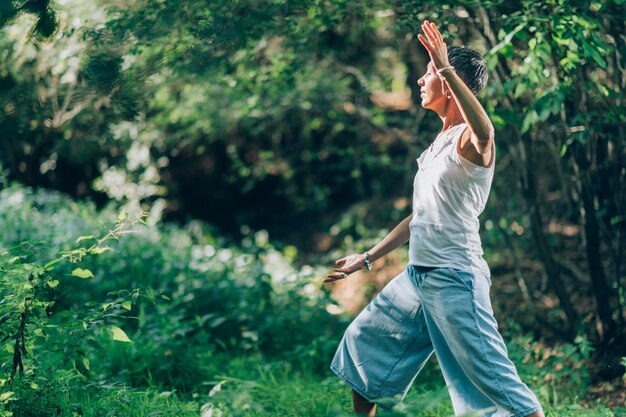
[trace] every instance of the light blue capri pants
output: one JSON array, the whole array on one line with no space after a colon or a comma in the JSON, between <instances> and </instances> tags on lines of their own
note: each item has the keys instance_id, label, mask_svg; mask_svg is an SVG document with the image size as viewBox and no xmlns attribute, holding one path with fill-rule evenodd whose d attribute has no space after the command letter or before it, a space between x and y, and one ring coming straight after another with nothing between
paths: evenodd
<instances>
[{"instance_id":1,"label":"light blue capri pants","mask_svg":"<svg viewBox=\"0 0 626 417\"><path fill-rule=\"evenodd\" d=\"M348 327L331 364L331 369L364 398L385 408L390 408L404 398L412 383L431 355L435 351L457 415L472 411L490 409L483 414L488 417L518 417L525 416L541 409L536 396L520 379L512 362L508 359L506 347L498 331L489 296L490 278L450 268L434 268L409 265L407 270L391 281Z\"/></svg>"}]
</instances>

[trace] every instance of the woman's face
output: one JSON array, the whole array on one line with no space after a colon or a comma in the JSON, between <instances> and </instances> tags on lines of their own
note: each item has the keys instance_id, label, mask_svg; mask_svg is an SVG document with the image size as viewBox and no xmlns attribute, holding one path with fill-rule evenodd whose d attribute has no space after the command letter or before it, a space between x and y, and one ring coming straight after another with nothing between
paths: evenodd
<instances>
[{"instance_id":1,"label":"woman's face","mask_svg":"<svg viewBox=\"0 0 626 417\"><path fill-rule=\"evenodd\" d=\"M440 106L444 106L448 100L444 94L443 89L443 83L435 71L432 62L429 62L426 73L417 81L421 92L422 106L427 109L435 110Z\"/></svg>"}]
</instances>

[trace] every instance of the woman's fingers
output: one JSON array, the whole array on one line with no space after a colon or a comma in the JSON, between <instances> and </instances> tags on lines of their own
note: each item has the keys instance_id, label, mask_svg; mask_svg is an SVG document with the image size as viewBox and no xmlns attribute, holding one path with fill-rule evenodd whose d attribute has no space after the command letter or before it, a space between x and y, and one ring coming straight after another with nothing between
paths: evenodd
<instances>
[{"instance_id":1,"label":"woman's fingers","mask_svg":"<svg viewBox=\"0 0 626 417\"><path fill-rule=\"evenodd\" d=\"M440 41L443 42L443 40L442 36L440 32L434 23L430 22L429 23L429 27L435 38Z\"/></svg>"},{"instance_id":2,"label":"woman's fingers","mask_svg":"<svg viewBox=\"0 0 626 417\"><path fill-rule=\"evenodd\" d=\"M422 44L426 50L430 51L430 42L424 37L423 37L421 33L417 35L417 38Z\"/></svg>"},{"instance_id":3,"label":"woman's fingers","mask_svg":"<svg viewBox=\"0 0 626 417\"><path fill-rule=\"evenodd\" d=\"M424 36L422 36L426 41L429 45L431 41L431 39L425 24L422 24L421 28L423 33L424 33Z\"/></svg>"},{"instance_id":4,"label":"woman's fingers","mask_svg":"<svg viewBox=\"0 0 626 417\"><path fill-rule=\"evenodd\" d=\"M336 267L333 269L333 273L327 274L327 275L323 282L333 282L347 277L353 271L349 271L346 264L350 256L339 259L335 263Z\"/></svg>"},{"instance_id":5,"label":"woman's fingers","mask_svg":"<svg viewBox=\"0 0 626 417\"><path fill-rule=\"evenodd\" d=\"M422 29L426 36L429 42L435 42L435 41L443 43L443 38L440 32L434 23L425 20L423 24L421 25Z\"/></svg>"},{"instance_id":6,"label":"woman's fingers","mask_svg":"<svg viewBox=\"0 0 626 417\"><path fill-rule=\"evenodd\" d=\"M435 66L435 70L437 68L433 56L434 51L433 47L430 43L426 38L420 34L418 34L418 38L427 51L429 55L431 60Z\"/></svg>"},{"instance_id":7,"label":"woman's fingers","mask_svg":"<svg viewBox=\"0 0 626 417\"><path fill-rule=\"evenodd\" d=\"M418 34L418 38L429 53L432 62L435 68L444 67L449 65L447 55L447 47L440 32L435 24L426 20L425 20L421 26L423 34Z\"/></svg>"},{"instance_id":8,"label":"woman's fingers","mask_svg":"<svg viewBox=\"0 0 626 417\"><path fill-rule=\"evenodd\" d=\"M354 254L355 255L350 255L340 259L335 262L335 268L333 268L333 272L328 274L324 280L324 282L330 282L346 278L350 274L361 269L362 267L359 262L360 255Z\"/></svg>"},{"instance_id":9,"label":"woman's fingers","mask_svg":"<svg viewBox=\"0 0 626 417\"><path fill-rule=\"evenodd\" d=\"M338 276L335 276L335 274L329 274L324 280L323 282L333 282L338 280L342 278Z\"/></svg>"},{"instance_id":10,"label":"woman's fingers","mask_svg":"<svg viewBox=\"0 0 626 417\"><path fill-rule=\"evenodd\" d=\"M331 282L336 281L341 279L345 279L349 274L344 272L333 272L335 273L328 274L324 280L324 282Z\"/></svg>"},{"instance_id":11,"label":"woman's fingers","mask_svg":"<svg viewBox=\"0 0 626 417\"><path fill-rule=\"evenodd\" d=\"M422 29L426 36L429 42L433 42L437 39L436 35L433 31L428 21L425 21L422 25Z\"/></svg>"}]
</instances>

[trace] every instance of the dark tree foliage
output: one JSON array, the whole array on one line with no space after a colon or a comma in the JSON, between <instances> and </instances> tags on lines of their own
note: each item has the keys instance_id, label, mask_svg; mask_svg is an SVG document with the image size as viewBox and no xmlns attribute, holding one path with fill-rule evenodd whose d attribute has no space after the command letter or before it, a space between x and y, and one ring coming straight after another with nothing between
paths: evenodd
<instances>
[{"instance_id":1,"label":"dark tree foliage","mask_svg":"<svg viewBox=\"0 0 626 417\"><path fill-rule=\"evenodd\" d=\"M51 36L57 28L57 24L56 15L54 9L50 7L50 0L2 0L0 3L0 28L5 26L11 22L15 17L23 13L29 13L35 16L36 20L32 29L33 33L45 37Z\"/></svg>"}]
</instances>

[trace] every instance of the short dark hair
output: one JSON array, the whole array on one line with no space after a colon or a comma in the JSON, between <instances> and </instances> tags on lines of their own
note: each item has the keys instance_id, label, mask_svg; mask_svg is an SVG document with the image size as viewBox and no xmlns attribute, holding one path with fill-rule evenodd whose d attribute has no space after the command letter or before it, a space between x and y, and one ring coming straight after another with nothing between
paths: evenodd
<instances>
[{"instance_id":1,"label":"short dark hair","mask_svg":"<svg viewBox=\"0 0 626 417\"><path fill-rule=\"evenodd\" d=\"M488 76L486 62L482 55L471 48L453 45L448 47L448 57L450 64L454 67L456 72L459 76L466 84L476 96L487 84Z\"/></svg>"}]
</instances>

